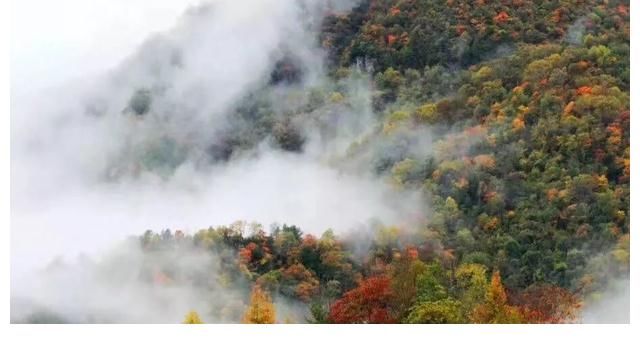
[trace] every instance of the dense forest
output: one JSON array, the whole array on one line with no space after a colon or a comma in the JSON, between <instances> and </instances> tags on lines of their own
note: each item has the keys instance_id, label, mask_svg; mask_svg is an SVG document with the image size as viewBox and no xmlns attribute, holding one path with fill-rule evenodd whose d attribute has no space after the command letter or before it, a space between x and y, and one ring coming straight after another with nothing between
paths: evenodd
<instances>
[{"instance_id":1,"label":"dense forest","mask_svg":"<svg viewBox=\"0 0 640 344\"><path fill-rule=\"evenodd\" d=\"M330 15L324 20L319 42L329 52L332 87L313 90L309 101L278 122L260 114L272 112L273 104L249 98L237 113L252 117L254 134L230 139L219 151L227 154L259 140L261 134L273 137L282 149L295 152L304 149L305 138L293 123L310 118L332 104L351 108L358 101L341 92L340 82L365 71L373 74L376 127L365 139L352 143L343 161L366 159L369 168L400 188L415 189L428 195L431 212L417 228L377 226L372 242L364 251L357 247L357 238L337 236L330 229L317 238L295 226L274 226L268 235L260 225L237 224L198 231L191 236L179 232L145 233L139 240L146 251L171 250L178 244L224 253L225 275L232 281L242 281L253 290L246 310L238 310L238 320L249 323L271 323L277 321L270 295L282 295L309 305L309 323L555 323L578 321L582 303L598 295L611 279L623 278L629 274L629 1L558 0L552 1L511 0L495 1L473 0L363 1L348 14ZM270 82L295 83L299 74L294 61L282 60L275 68ZM423 155L410 147L421 128L429 128L436 149ZM380 141L393 146L394 150L372 150ZM162 271L162 281L172 282L174 271ZM199 322L190 314L184 322Z\"/></svg>"},{"instance_id":2,"label":"dense forest","mask_svg":"<svg viewBox=\"0 0 640 344\"><path fill-rule=\"evenodd\" d=\"M210 220L215 226L195 231L178 228L149 230L130 240L143 253L139 277L157 287L188 284L217 291L196 310L184 310L184 323L223 322L264 323L566 323L581 322L584 307L603 301L603 293L615 282L629 280L630 248L630 5L628 0L363 0L348 11L327 10L314 38L326 55L322 82L305 83L310 72L299 58L285 49L266 80L241 97L223 129L206 148L208 163L222 164L257 150L264 142L291 156L322 150L322 160L336 168L371 175L398 192L419 193L419 212L395 223L370 221L364 228L304 228L298 224L257 224L246 218L225 226ZM148 169L165 176L184 161L182 144L167 137L137 158L135 168L116 166L109 169L109 179L125 173L125 169ZM144 88L133 92L123 113L144 119L153 109L158 90ZM347 135L339 117L345 114L368 114L360 135ZM180 262L183 251L205 255L213 267L189 270ZM317 135L330 143L319 149L314 143Z\"/></svg>"}]
</instances>

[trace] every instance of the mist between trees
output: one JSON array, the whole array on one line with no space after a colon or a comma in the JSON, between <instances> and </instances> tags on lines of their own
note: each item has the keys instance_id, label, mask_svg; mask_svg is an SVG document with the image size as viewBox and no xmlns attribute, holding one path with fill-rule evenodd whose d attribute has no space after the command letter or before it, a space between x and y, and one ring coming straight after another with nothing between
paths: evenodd
<instances>
[{"instance_id":1,"label":"mist between trees","mask_svg":"<svg viewBox=\"0 0 640 344\"><path fill-rule=\"evenodd\" d=\"M11 322L197 323L202 322L496 323L629 322L629 1L551 1L542 7L526 0L508 6L499 2L453 1L254 1L217 1L190 8L172 30L152 36L116 68L98 78L70 82L37 95L26 92L12 100L12 135Z\"/></svg>"}]
</instances>

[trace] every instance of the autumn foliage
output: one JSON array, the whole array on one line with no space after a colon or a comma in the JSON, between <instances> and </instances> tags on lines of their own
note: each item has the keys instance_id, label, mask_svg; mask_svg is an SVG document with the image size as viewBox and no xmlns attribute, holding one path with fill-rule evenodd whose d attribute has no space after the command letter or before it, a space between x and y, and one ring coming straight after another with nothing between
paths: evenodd
<instances>
[{"instance_id":1,"label":"autumn foliage","mask_svg":"<svg viewBox=\"0 0 640 344\"><path fill-rule=\"evenodd\" d=\"M246 311L243 317L242 322L246 324L272 324L276 322L276 318L275 307L271 301L270 296L259 287L255 287L252 292L249 306Z\"/></svg>"},{"instance_id":2,"label":"autumn foliage","mask_svg":"<svg viewBox=\"0 0 640 344\"><path fill-rule=\"evenodd\" d=\"M344 86L361 77L373 90L366 100L376 119L365 137L354 140L344 154L336 153L335 165L361 168L391 182L395 189L429 195L415 207L422 210L387 226L370 225L364 237L343 235L345 227L327 231L320 237L304 233L296 226L275 226L270 234L233 227L202 229L192 238L196 246L211 252L230 252L220 264L225 273L220 283L261 286L253 291L244 322L275 322L275 310L268 295L291 299L313 310L313 323L570 323L580 320L581 302L605 290L611 278L628 278L630 248L630 112L629 1L562 0L541 2L530 0L497 1L449 0L445 1L365 1L346 14L330 15L323 24L320 40L328 51L332 82L308 92L293 111L281 111L281 103L269 104L270 94L243 105L248 110L242 115L266 126L239 131L232 141L245 143L250 132L273 134L269 124L289 115L306 125L305 118L322 127L322 137L337 125L327 114L339 113L359 102ZM149 273L149 278L158 288L180 283L177 273ZM147 232L140 241L146 251L172 244L162 236ZM189 242L189 235L180 234L182 244Z\"/></svg>"},{"instance_id":3,"label":"autumn foliage","mask_svg":"<svg viewBox=\"0 0 640 344\"><path fill-rule=\"evenodd\" d=\"M530 287L518 295L513 297L514 301L518 306L525 322L528 323L548 323L552 324L559 323L569 323L575 321L581 304L575 295L564 289L553 285L537 285Z\"/></svg>"},{"instance_id":4,"label":"autumn foliage","mask_svg":"<svg viewBox=\"0 0 640 344\"><path fill-rule=\"evenodd\" d=\"M191 312L187 313L183 322L185 324L203 324L203 323L198 313L194 311L189 311Z\"/></svg>"},{"instance_id":5,"label":"autumn foliage","mask_svg":"<svg viewBox=\"0 0 640 344\"><path fill-rule=\"evenodd\" d=\"M493 19L496 23L503 23L509 20L510 18L510 16L504 11L502 11L496 15Z\"/></svg>"},{"instance_id":6,"label":"autumn foliage","mask_svg":"<svg viewBox=\"0 0 640 344\"><path fill-rule=\"evenodd\" d=\"M391 315L391 305L392 297L390 277L385 276L374 276L366 279L361 282L358 287L346 293L331 306L329 314L329 320L334 323L394 323L395 321Z\"/></svg>"},{"instance_id":7,"label":"autumn foliage","mask_svg":"<svg viewBox=\"0 0 640 344\"><path fill-rule=\"evenodd\" d=\"M477 306L473 311L471 317L472 322L477 323L492 323L496 324L519 323L523 320L520 310L518 308L508 304L507 299L507 295L501 281L500 273L497 270L492 276L490 285L488 290L487 290L484 303Z\"/></svg>"}]
</instances>

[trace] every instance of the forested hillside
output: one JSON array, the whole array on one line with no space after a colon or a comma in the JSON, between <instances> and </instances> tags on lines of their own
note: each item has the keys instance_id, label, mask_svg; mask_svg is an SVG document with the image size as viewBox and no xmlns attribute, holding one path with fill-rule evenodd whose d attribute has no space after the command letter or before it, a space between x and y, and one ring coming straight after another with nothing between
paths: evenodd
<instances>
[{"instance_id":1,"label":"forested hillside","mask_svg":"<svg viewBox=\"0 0 640 344\"><path fill-rule=\"evenodd\" d=\"M368 167L401 188L416 189L428 195L431 212L419 228L379 227L365 254L355 252L353 239L326 232L321 237L305 234L295 226L278 227L269 235L260 229L244 236L236 227L202 230L191 237L145 234L141 240L147 249L160 249L175 241L187 240L190 244L210 250L231 250L229 274L248 281L255 291L284 295L310 305L310 322L349 323L553 323L578 321L581 305L602 291L610 280L627 276L629 267L629 1L581 1L474 0L364 1L349 13L326 17L320 39L331 58L331 76L338 82L361 70L374 71L376 129L364 139L353 143L343 160L358 160L375 144L395 137L398 148L382 156L366 156ZM304 138L284 124L270 128L284 150L302 150ZM416 154L406 133L417 131L430 128L435 150ZM338 91L317 94L318 104L311 104L295 118L309 117L326 102L350 104L350 99ZM276 319L267 315L245 318L249 322L268 322ZM274 312L265 307L252 312Z\"/></svg>"},{"instance_id":2,"label":"forested hillside","mask_svg":"<svg viewBox=\"0 0 640 344\"><path fill-rule=\"evenodd\" d=\"M305 78L312 73L296 55L284 49L268 78L248 91L234 107L224 129L205 150L210 164L221 164L259 151L262 143L291 155L311 154L336 169L370 175L398 192L418 194L414 210L396 223L370 220L364 228L305 228L301 225L238 222L224 227L212 217L213 227L197 231L179 228L150 230L133 240L144 256L139 278L159 287L194 283L204 290L233 290L233 296L208 298L197 312L185 313L185 323L216 322L272 323L277 322L342 323L567 323L583 321L583 309L606 301L605 292L614 284L629 279L630 235L630 5L628 0L362 0L349 11L327 10L315 39L326 55L321 82L307 83ZM169 139L147 152L134 168L169 173L182 162L183 143ZM182 250L214 256L215 276L185 271L179 264L156 258L175 255L178 261ZM144 119L158 94L152 89L139 91L131 96L127 113ZM126 169L120 166L112 170L111 179Z\"/></svg>"}]
</instances>

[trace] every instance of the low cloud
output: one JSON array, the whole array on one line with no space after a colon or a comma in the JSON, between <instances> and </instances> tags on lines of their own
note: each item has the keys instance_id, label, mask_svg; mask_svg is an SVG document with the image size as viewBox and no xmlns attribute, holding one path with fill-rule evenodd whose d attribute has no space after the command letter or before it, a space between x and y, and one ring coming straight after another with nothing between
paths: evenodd
<instances>
[{"instance_id":1,"label":"low cloud","mask_svg":"<svg viewBox=\"0 0 640 344\"><path fill-rule=\"evenodd\" d=\"M366 162L347 161L351 143L367 135L373 119L367 81L348 80L344 85L327 85L323 70L324 57L313 36L326 8L311 1L250 1L217 1L190 9L173 30L152 37L118 66L101 77L73 80L41 93L24 88L12 94L12 177L11 270L12 322L41 321L90 322L179 322L187 311L197 309L203 299L211 302L224 297L237 303L228 306L229 314L203 320L213 322L238 321L237 314L248 291L248 286L219 287L215 265L220 256L189 250L182 256L157 256L155 265L171 265L184 273L209 275L213 280L200 284L171 285L160 288L139 275L149 262L135 244L120 244L124 237L142 234L145 230L178 229L189 232L238 220L295 224L305 232L319 234L330 227L340 234L375 223L417 226L424 211L420 193L399 190L364 166ZM297 111L296 101L284 101L299 88L303 101L313 89L324 87L341 89L348 105L328 104L318 113L294 116L295 125L305 136L304 148L296 153L275 148L272 137L266 136L247 149L220 160L211 159L210 146L229 133L235 109L253 92L263 92L279 103L278 112ZM292 55L304 75L295 87L268 84L277 62ZM298 304L276 299L276 305L295 321L304 321ZM355 1L335 2L333 10L347 10ZM43 270L57 256L60 262ZM44 319L30 318L37 311Z\"/></svg>"}]
</instances>

